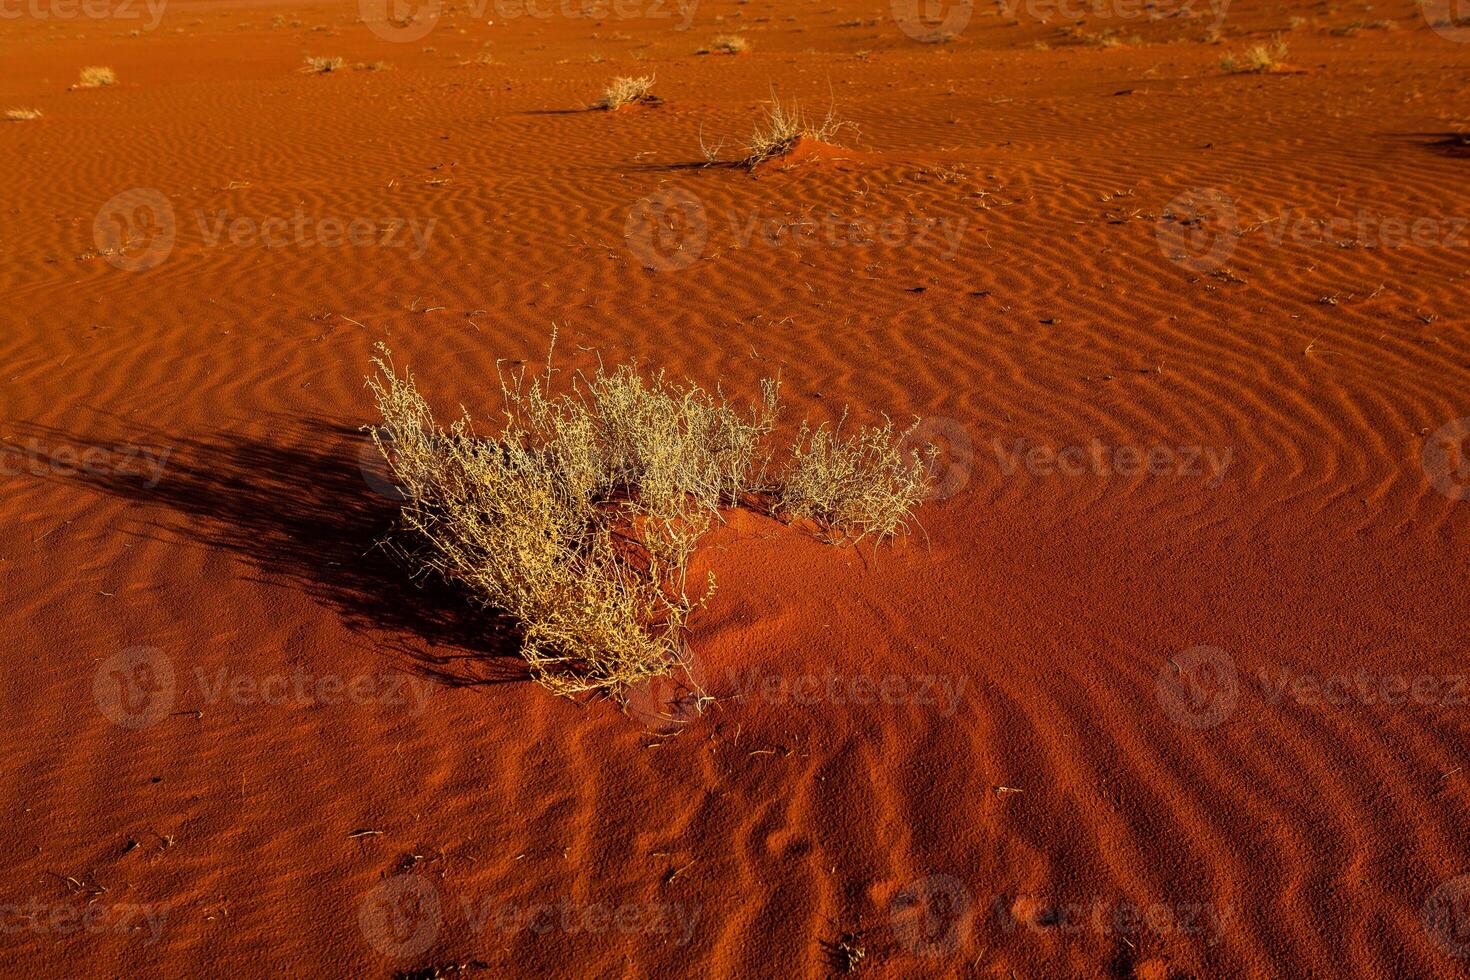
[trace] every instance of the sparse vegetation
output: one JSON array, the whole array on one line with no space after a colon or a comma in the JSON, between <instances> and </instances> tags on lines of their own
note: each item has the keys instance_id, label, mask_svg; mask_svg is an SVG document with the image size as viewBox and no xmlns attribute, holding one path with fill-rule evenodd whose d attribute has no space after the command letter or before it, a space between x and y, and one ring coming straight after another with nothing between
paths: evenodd
<instances>
[{"instance_id":1,"label":"sparse vegetation","mask_svg":"<svg viewBox=\"0 0 1470 980\"><path fill-rule=\"evenodd\" d=\"M846 413L836 427L802 425L791 451L792 462L777 492L781 511L799 518L807 518L860 539L871 534L881 539L907 531L907 521L912 510L929 491L929 469L924 459L901 448L914 429L896 435L891 420L880 426L864 426L850 436L842 433Z\"/></svg>"},{"instance_id":2,"label":"sparse vegetation","mask_svg":"<svg viewBox=\"0 0 1470 980\"><path fill-rule=\"evenodd\" d=\"M304 65L299 71L308 74L324 74L342 70L345 64L345 59L341 57L320 57L306 56Z\"/></svg>"},{"instance_id":3,"label":"sparse vegetation","mask_svg":"<svg viewBox=\"0 0 1470 980\"><path fill-rule=\"evenodd\" d=\"M820 122L813 122L808 119L798 103L794 99L789 106L781 102L773 93L772 100L765 108L765 118L758 123L747 144L748 152L743 164L752 167L790 152L801 139L808 139L831 144L840 132L853 124L837 120L831 108Z\"/></svg>"},{"instance_id":4,"label":"sparse vegetation","mask_svg":"<svg viewBox=\"0 0 1470 980\"><path fill-rule=\"evenodd\" d=\"M639 77L615 77L605 90L595 107L609 110L636 104L656 104L661 100L650 92L656 80L652 75Z\"/></svg>"},{"instance_id":5,"label":"sparse vegetation","mask_svg":"<svg viewBox=\"0 0 1470 980\"><path fill-rule=\"evenodd\" d=\"M115 73L111 68L99 66L89 66L81 69L78 81L74 87L79 88L95 88L113 85L117 82Z\"/></svg>"},{"instance_id":6,"label":"sparse vegetation","mask_svg":"<svg viewBox=\"0 0 1470 980\"><path fill-rule=\"evenodd\" d=\"M747 39L738 35L722 35L714 38L708 47L699 49L696 54L739 54L748 51L750 46Z\"/></svg>"},{"instance_id":7,"label":"sparse vegetation","mask_svg":"<svg viewBox=\"0 0 1470 980\"><path fill-rule=\"evenodd\" d=\"M12 108L5 111L5 119L12 121L28 121L42 118L42 111L32 108Z\"/></svg>"},{"instance_id":8,"label":"sparse vegetation","mask_svg":"<svg viewBox=\"0 0 1470 980\"><path fill-rule=\"evenodd\" d=\"M726 508L744 505L819 522L833 539L893 535L906 529L911 509L929 489L927 469L918 452L900 449L890 423L845 438L838 429L802 427L783 478L767 483L771 460L764 444L779 411L779 384L767 379L747 409L736 408L720 393L669 382L661 372L645 378L633 364L573 377L570 392L553 394L550 356L544 377L500 376L504 416L497 436L479 436L467 414L443 430L407 372L400 377L381 345L369 383L384 421L372 434L405 497L401 519L416 536L415 559L517 623L523 657L536 679L561 696L597 691L617 698L629 684L675 670L685 662L687 620L714 592L712 574L697 599L689 596L687 563L699 539Z\"/></svg>"},{"instance_id":9,"label":"sparse vegetation","mask_svg":"<svg viewBox=\"0 0 1470 980\"><path fill-rule=\"evenodd\" d=\"M1227 73L1264 73L1279 69L1287 55L1287 46L1279 36L1270 42L1251 46L1240 56L1230 55L1221 60L1221 66Z\"/></svg>"}]
</instances>

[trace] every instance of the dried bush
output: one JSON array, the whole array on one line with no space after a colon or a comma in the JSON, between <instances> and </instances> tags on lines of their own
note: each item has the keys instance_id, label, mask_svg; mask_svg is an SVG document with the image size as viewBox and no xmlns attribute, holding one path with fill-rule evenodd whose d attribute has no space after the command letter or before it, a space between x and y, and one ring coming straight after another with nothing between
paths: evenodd
<instances>
[{"instance_id":1,"label":"dried bush","mask_svg":"<svg viewBox=\"0 0 1470 980\"><path fill-rule=\"evenodd\" d=\"M853 124L837 120L833 109L829 109L821 121L815 123L808 120L799 104L794 99L789 106L781 102L774 94L765 108L765 118L758 123L747 143L747 154L743 163L752 167L790 152L802 138L831 143L840 132Z\"/></svg>"},{"instance_id":2,"label":"dried bush","mask_svg":"<svg viewBox=\"0 0 1470 980\"><path fill-rule=\"evenodd\" d=\"M659 101L658 97L651 94L651 89L656 79L650 75L641 77L617 77L612 80L595 106L604 109L616 109L622 106L641 103L654 104Z\"/></svg>"},{"instance_id":3,"label":"dried bush","mask_svg":"<svg viewBox=\"0 0 1470 980\"><path fill-rule=\"evenodd\" d=\"M384 422L371 433L404 495L403 522L418 538L416 559L517 623L522 655L536 678L558 695L602 692L618 698L628 685L683 666L688 618L714 591L713 575L698 598L690 598L687 568L693 549L724 508L747 505L819 521L839 537L887 536L905 529L910 510L928 491L927 469L917 455L897 449L891 423L844 438L838 429L802 427L786 477L767 484L770 459L764 445L779 412L779 384L767 379L749 407L736 409L721 392L673 384L661 372L645 377L633 364L574 376L569 392L552 394L550 358L544 377L500 376L504 418L497 436L478 436L468 415L442 429L407 371L400 377L382 345L369 383Z\"/></svg>"}]
</instances>

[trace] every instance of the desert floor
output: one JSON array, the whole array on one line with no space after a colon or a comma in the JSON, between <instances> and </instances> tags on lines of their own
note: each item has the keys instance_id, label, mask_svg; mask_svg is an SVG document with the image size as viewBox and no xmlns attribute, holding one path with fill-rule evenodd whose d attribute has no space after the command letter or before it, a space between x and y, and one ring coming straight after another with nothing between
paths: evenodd
<instances>
[{"instance_id":1,"label":"desert floor","mask_svg":"<svg viewBox=\"0 0 1470 980\"><path fill-rule=\"evenodd\" d=\"M1470 692L1465 689L1470 563L1470 227L1470 33L1401 3L1195 5L951 7L939 25L867 0L585 4L463 3L391 22L370 7L233 0L87 8L32 0L8 6L0 40L0 108L37 108L41 118L0 122L0 576L5 622L0 749L0 969L14 976L816 976L851 965L872 976L1450 976L1470 971ZM505 635L441 586L411 581L379 548L398 506L361 428L374 419L363 381L374 342L385 340L443 412L495 416L497 363L541 365L554 327L562 370L635 358L740 397L780 374L791 420L922 416L943 451L920 531L880 548L830 548L799 528L740 513L702 554L720 588L689 638L706 710L673 722L657 688L619 705L558 700L526 678ZM838 140L855 152L750 171L705 163L700 140L731 162L772 91L856 124ZM589 112L608 79L654 74L659 107ZM1280 33L1290 52L1275 72L1230 75L1219 62ZM749 40L744 54L695 54L723 33ZM72 89L85 66L114 68L115 85ZM307 55L346 59L330 74L300 72Z\"/></svg>"}]
</instances>

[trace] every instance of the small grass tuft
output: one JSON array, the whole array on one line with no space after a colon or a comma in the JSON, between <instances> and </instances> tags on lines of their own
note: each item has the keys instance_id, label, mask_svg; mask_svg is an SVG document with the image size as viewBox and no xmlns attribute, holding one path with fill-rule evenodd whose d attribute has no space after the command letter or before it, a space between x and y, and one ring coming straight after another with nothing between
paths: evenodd
<instances>
[{"instance_id":1,"label":"small grass tuft","mask_svg":"<svg viewBox=\"0 0 1470 980\"><path fill-rule=\"evenodd\" d=\"M708 47L698 49L697 54L705 55L710 54L739 54L747 52L750 48L749 40L739 35L721 35L713 39Z\"/></svg>"},{"instance_id":2,"label":"small grass tuft","mask_svg":"<svg viewBox=\"0 0 1470 980\"><path fill-rule=\"evenodd\" d=\"M12 121L26 121L40 119L43 115L40 110L32 108L12 108L5 111L5 119Z\"/></svg>"},{"instance_id":3,"label":"small grass tuft","mask_svg":"<svg viewBox=\"0 0 1470 980\"><path fill-rule=\"evenodd\" d=\"M1287 56L1287 44L1279 36L1270 42L1251 46L1240 56L1230 55L1221 60L1221 67L1228 73L1237 74L1264 73L1279 69Z\"/></svg>"},{"instance_id":4,"label":"small grass tuft","mask_svg":"<svg viewBox=\"0 0 1470 980\"><path fill-rule=\"evenodd\" d=\"M837 135L853 124L837 120L833 110L829 109L825 117L820 122L812 122L805 115L799 104L793 100L789 107L773 95L771 100L765 107L765 118L758 123L747 144L747 155L742 163L750 168L790 152L801 139L808 139L826 143L833 143Z\"/></svg>"},{"instance_id":5,"label":"small grass tuft","mask_svg":"<svg viewBox=\"0 0 1470 980\"><path fill-rule=\"evenodd\" d=\"M652 94L651 89L655 82L653 75L639 77L617 77L606 87L603 96L593 105L597 108L612 110L628 105L645 104L651 105L660 103L659 97Z\"/></svg>"},{"instance_id":6,"label":"small grass tuft","mask_svg":"<svg viewBox=\"0 0 1470 980\"><path fill-rule=\"evenodd\" d=\"M89 66L81 69L75 88L95 88L108 86L116 84L116 74L111 68L99 66Z\"/></svg>"},{"instance_id":7,"label":"small grass tuft","mask_svg":"<svg viewBox=\"0 0 1470 980\"><path fill-rule=\"evenodd\" d=\"M320 57L306 56L304 66L298 70L306 74L324 74L342 70L346 63L343 57Z\"/></svg>"},{"instance_id":8,"label":"small grass tuft","mask_svg":"<svg viewBox=\"0 0 1470 980\"><path fill-rule=\"evenodd\" d=\"M857 541L872 534L881 540L906 531L910 513L925 497L932 487L931 470L936 450L931 450L927 459L901 448L914 429L897 434L890 420L879 426L864 426L850 436L842 433L846 412L835 427L802 425L791 451L792 462L783 479L779 491L780 510L795 517L812 519Z\"/></svg>"}]
</instances>

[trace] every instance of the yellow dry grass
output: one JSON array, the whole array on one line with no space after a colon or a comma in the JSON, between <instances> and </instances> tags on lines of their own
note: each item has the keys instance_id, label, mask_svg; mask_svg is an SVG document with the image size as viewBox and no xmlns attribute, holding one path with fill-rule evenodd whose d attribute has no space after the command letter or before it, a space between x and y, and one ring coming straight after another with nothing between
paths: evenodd
<instances>
[{"instance_id":1,"label":"yellow dry grass","mask_svg":"<svg viewBox=\"0 0 1470 980\"><path fill-rule=\"evenodd\" d=\"M803 426L780 478L767 482L772 461L764 445L779 412L779 383L768 379L746 407L735 407L720 391L670 382L662 372L645 376L633 364L574 376L569 391L553 394L550 356L545 375L528 379L523 372L499 378L505 411L497 434L481 436L466 413L446 429L438 424L408 371L400 375L381 344L369 384L384 421L372 434L404 496L402 523L415 534L417 561L465 589L477 602L511 617L520 631L521 654L536 679L558 695L601 692L618 698L628 685L673 671L684 663L689 616L714 593L712 575L692 597L686 569L697 542L727 507L750 506L823 524L830 540L888 536L906 530L911 510L929 490L928 471L918 453L902 451L890 423L844 437L841 428Z\"/></svg>"}]
</instances>

